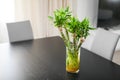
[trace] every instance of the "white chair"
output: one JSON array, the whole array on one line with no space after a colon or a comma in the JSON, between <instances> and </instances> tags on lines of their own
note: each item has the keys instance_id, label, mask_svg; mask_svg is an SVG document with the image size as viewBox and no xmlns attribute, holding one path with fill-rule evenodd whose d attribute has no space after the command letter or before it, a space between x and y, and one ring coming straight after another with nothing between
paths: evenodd
<instances>
[{"instance_id":1,"label":"white chair","mask_svg":"<svg viewBox=\"0 0 120 80\"><path fill-rule=\"evenodd\" d=\"M11 42L16 42L20 41L29 40L33 39L33 34L30 22L29 20L25 20L27 21L22 21L10 23L7 23L7 25L9 40Z\"/></svg>"},{"instance_id":2,"label":"white chair","mask_svg":"<svg viewBox=\"0 0 120 80\"><path fill-rule=\"evenodd\" d=\"M99 28L98 28L96 32L96 34L92 43L91 49L90 50L95 53L98 54L98 55L103 57L111 61L113 57L114 52L118 41L119 39L119 35L116 34L106 30Z\"/></svg>"}]
</instances>

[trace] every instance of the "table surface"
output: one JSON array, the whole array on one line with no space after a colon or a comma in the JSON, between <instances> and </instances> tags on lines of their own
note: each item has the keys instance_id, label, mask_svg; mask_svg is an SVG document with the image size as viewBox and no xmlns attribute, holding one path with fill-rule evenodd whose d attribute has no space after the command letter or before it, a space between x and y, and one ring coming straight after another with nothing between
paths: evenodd
<instances>
[{"instance_id":1,"label":"table surface","mask_svg":"<svg viewBox=\"0 0 120 80\"><path fill-rule=\"evenodd\" d=\"M113 62L101 57L102 56L99 56L90 51L87 50L83 48L81 48L81 54L80 59L81 57L80 75L80 80L120 80L120 66L114 63Z\"/></svg>"},{"instance_id":2,"label":"table surface","mask_svg":"<svg viewBox=\"0 0 120 80\"><path fill-rule=\"evenodd\" d=\"M66 53L65 46L62 39L59 37L51 37L49 38L45 38L33 40L19 42L13 43L9 44L11 43L0 44L0 80L120 80L120 66L99 56L83 48L81 48L81 59L80 70L78 74L71 74L66 72L65 67L65 63Z\"/></svg>"}]
</instances>

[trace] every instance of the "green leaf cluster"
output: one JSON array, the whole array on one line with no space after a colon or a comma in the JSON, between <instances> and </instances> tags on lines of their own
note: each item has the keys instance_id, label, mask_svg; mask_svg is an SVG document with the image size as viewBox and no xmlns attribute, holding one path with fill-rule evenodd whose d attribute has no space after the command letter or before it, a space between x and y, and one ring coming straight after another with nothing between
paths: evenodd
<instances>
[{"instance_id":1,"label":"green leaf cluster","mask_svg":"<svg viewBox=\"0 0 120 80\"><path fill-rule=\"evenodd\" d=\"M59 29L61 36L63 39L65 43L66 47L67 47L72 50L74 50L71 52L74 52L78 50L83 42L81 39L81 38L84 39L89 35L89 30L93 30L96 28L90 27L90 23L88 19L86 18L85 18L81 21L77 18L73 16L69 8L69 7L65 8L61 8L54 11L54 15L52 16L48 16L49 19L53 21L54 25L55 26ZM69 38L71 36L73 39L71 42ZM70 35L71 33L72 35L72 36ZM64 32L63 30L64 28Z\"/></svg>"},{"instance_id":2,"label":"green leaf cluster","mask_svg":"<svg viewBox=\"0 0 120 80\"><path fill-rule=\"evenodd\" d=\"M72 16L69 21L68 21L66 25L66 29L71 33L76 33L77 29L78 31L78 26L80 25L80 21L76 18Z\"/></svg>"},{"instance_id":3,"label":"green leaf cluster","mask_svg":"<svg viewBox=\"0 0 120 80\"><path fill-rule=\"evenodd\" d=\"M71 12L69 11L69 7L65 8L66 9L62 8L61 8L54 11L54 16L48 16L48 18L52 20L54 22L54 26L59 27L61 27L65 25L71 16Z\"/></svg>"}]
</instances>

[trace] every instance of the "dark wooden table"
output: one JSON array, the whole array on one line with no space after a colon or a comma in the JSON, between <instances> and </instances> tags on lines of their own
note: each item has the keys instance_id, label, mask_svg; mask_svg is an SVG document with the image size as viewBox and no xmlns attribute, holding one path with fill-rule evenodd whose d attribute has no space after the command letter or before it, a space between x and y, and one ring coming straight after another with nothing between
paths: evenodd
<instances>
[{"instance_id":1,"label":"dark wooden table","mask_svg":"<svg viewBox=\"0 0 120 80\"><path fill-rule=\"evenodd\" d=\"M87 50L83 48L81 48L81 57L80 55L81 59L80 74L80 80L120 80L120 66L114 63L113 62L103 58Z\"/></svg>"},{"instance_id":2,"label":"dark wooden table","mask_svg":"<svg viewBox=\"0 0 120 80\"><path fill-rule=\"evenodd\" d=\"M66 72L65 68L65 64L66 52L64 44L61 38L59 37L52 37L50 38L46 38L33 40L20 42L13 43L9 44L10 43L1 44L0 47L0 80L120 80L120 66L117 65L112 62L100 57L89 51L83 48L81 50L81 59L80 72L77 74L71 74Z\"/></svg>"}]
</instances>

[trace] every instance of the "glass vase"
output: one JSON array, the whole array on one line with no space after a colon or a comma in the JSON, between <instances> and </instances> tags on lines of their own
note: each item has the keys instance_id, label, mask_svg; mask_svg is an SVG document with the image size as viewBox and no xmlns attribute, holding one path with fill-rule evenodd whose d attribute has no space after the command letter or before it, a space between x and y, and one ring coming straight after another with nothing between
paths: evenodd
<instances>
[{"instance_id":1,"label":"glass vase","mask_svg":"<svg viewBox=\"0 0 120 80\"><path fill-rule=\"evenodd\" d=\"M72 49L69 48L66 48L66 71L72 73L78 73L79 72L80 62L80 53L79 52L81 51Z\"/></svg>"}]
</instances>

